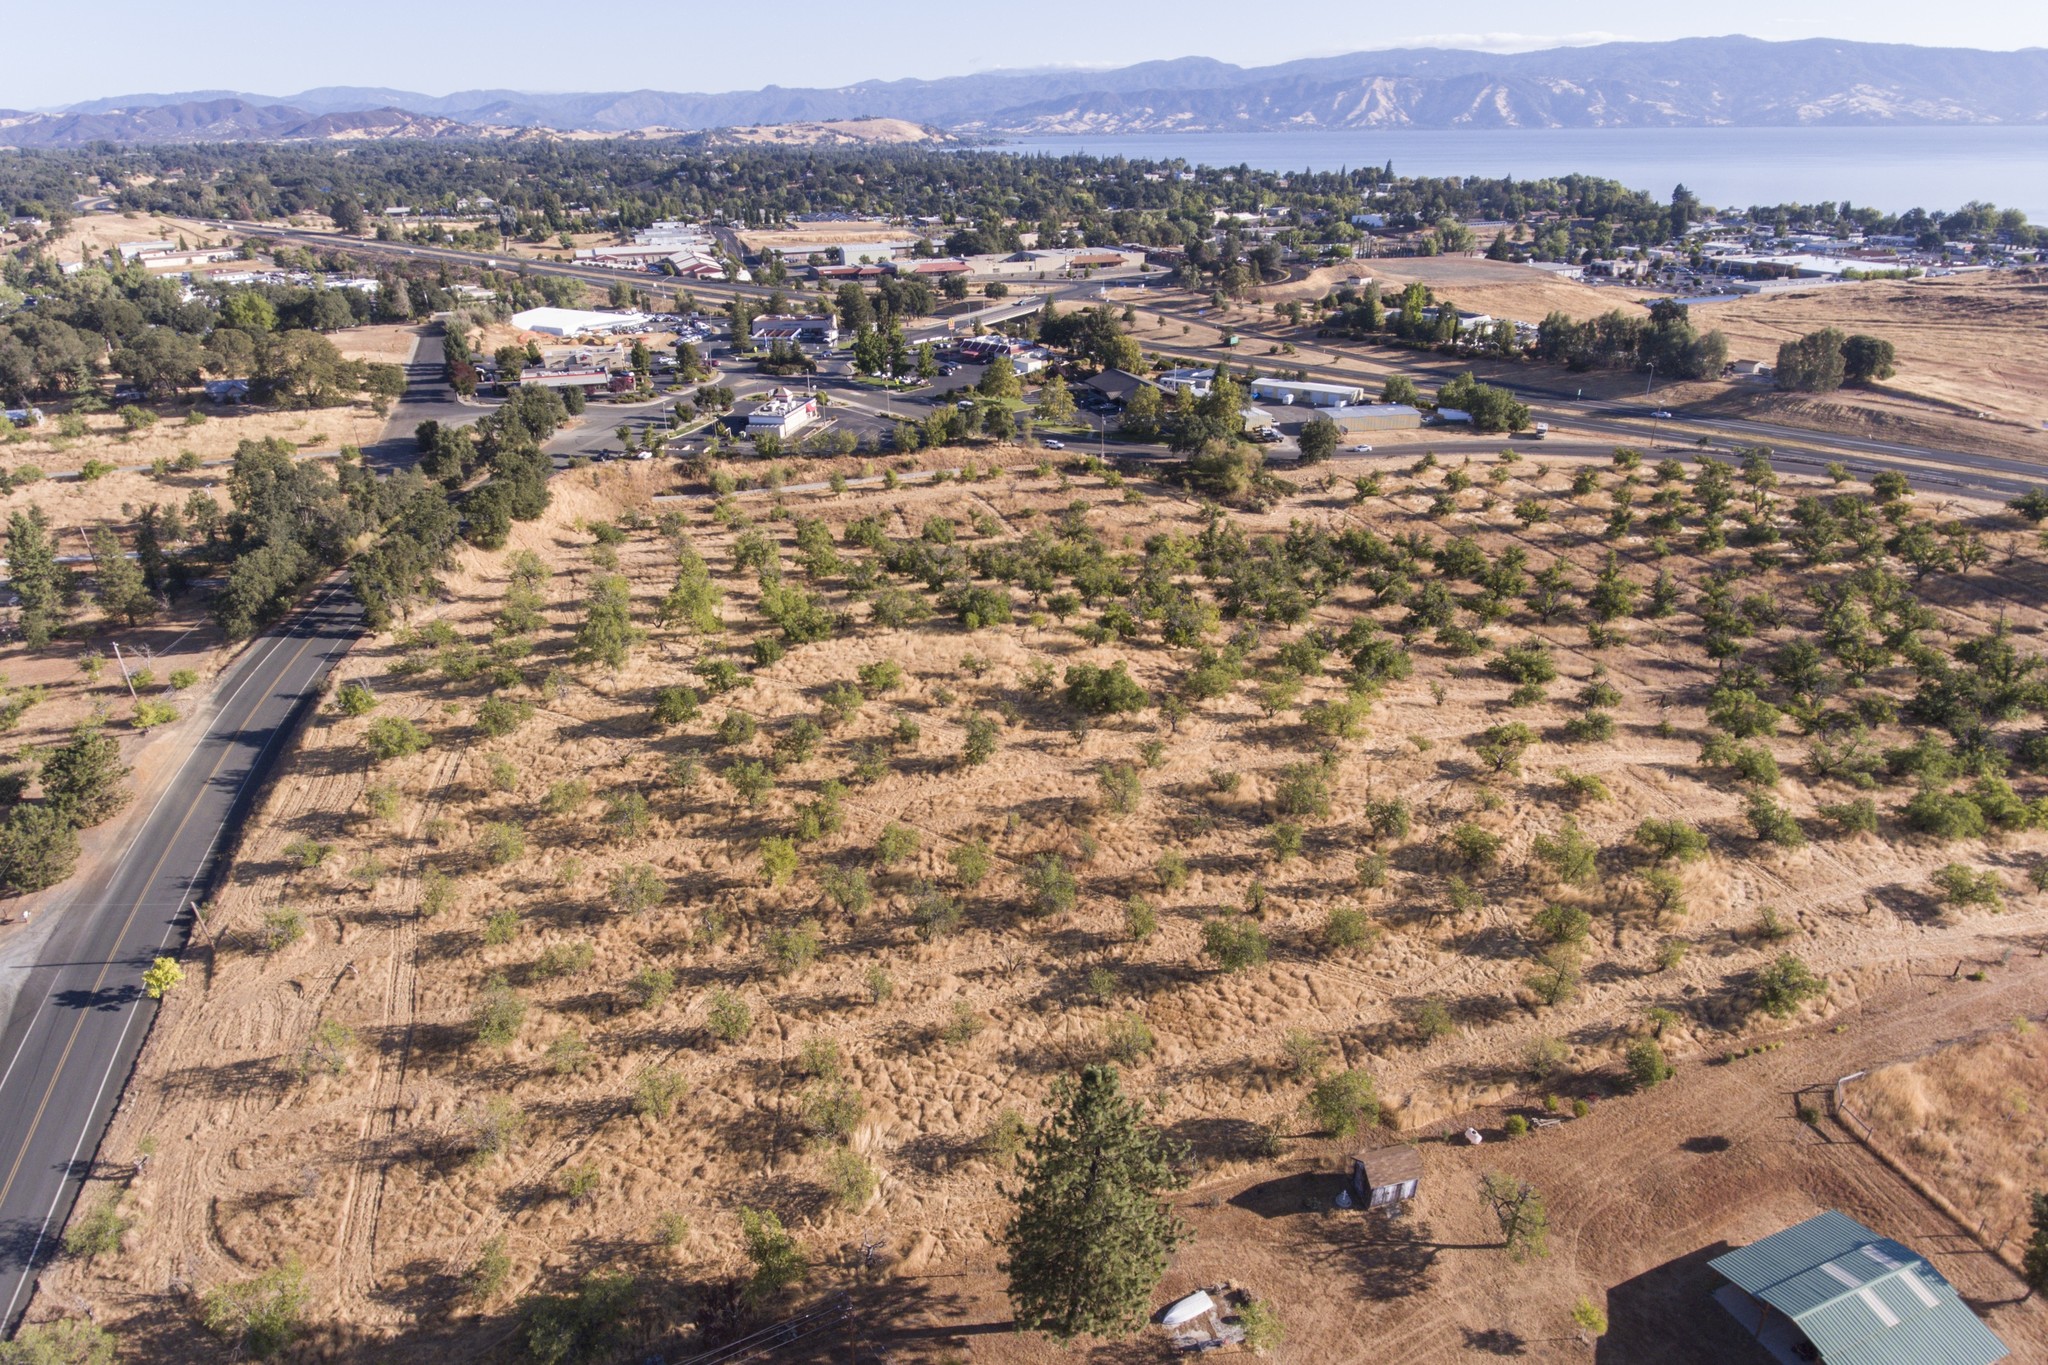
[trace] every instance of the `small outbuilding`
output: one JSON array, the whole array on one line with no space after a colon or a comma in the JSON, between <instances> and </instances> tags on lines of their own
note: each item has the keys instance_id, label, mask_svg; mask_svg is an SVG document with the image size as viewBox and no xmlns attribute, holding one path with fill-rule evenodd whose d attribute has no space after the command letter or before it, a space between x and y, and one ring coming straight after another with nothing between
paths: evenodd
<instances>
[{"instance_id":1,"label":"small outbuilding","mask_svg":"<svg viewBox=\"0 0 2048 1365\"><path fill-rule=\"evenodd\" d=\"M1352 1157L1350 1181L1352 1196L1362 1208L1380 1208L1404 1202L1416 1197L1422 1172L1422 1162L1417 1147L1403 1144L1357 1154Z\"/></svg>"}]
</instances>

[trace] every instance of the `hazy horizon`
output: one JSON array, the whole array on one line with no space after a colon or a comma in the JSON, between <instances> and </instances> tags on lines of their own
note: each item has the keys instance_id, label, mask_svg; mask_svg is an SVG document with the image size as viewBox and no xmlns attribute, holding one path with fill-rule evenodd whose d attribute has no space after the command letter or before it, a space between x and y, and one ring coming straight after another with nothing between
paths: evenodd
<instances>
[{"instance_id":1,"label":"hazy horizon","mask_svg":"<svg viewBox=\"0 0 2048 1365\"><path fill-rule=\"evenodd\" d=\"M763 45L755 15L711 13L692 19L693 50L664 71L646 62L620 62L608 29L583 42L535 41L563 25L560 9L517 0L494 7L492 25L382 0L366 0L316 42L303 42L276 22L276 10L245 0L197 0L180 12L193 21L165 30L139 0L110 0L98 8L92 60L17 66L0 92L0 107L40 111L122 96L232 91L279 98L335 86L400 90L437 98L481 88L547 94L642 90L713 95L780 87L819 87L1037 70L1089 70L1206 56L1246 68L1353 53L1427 47L1507 53L1623 42L1743 35L1770 41L1818 39L2002 51L2048 46L2048 9L1999 2L1947 15L1936 42L1928 42L1924 11L1897 0L1822 5L1794 14L1749 0L1722 7L1709 34L1610 0L1594 0L1575 9L1576 29L1533 34L1517 26L1529 13L1505 0L1478 0L1463 12L1469 27L1450 33L1422 18L1404 27L1375 28L1370 39L1332 41L1323 36L1356 26L1356 10L1338 0L1302 0L1290 25L1228 30L1228 39L1206 42L1188 35L1222 27L1240 13L1214 0L1193 0L1170 29L1100 36L1088 27L1100 11L1072 0L1047 0L1027 26L951 14L945 49L905 39L930 12L902 5L902 24L847 25L843 10L803 0L782 10L802 33L829 32L831 43ZM19 53L73 49L77 41L72 15L45 8L17 14L9 24ZM984 62L962 60L965 51L988 55Z\"/></svg>"}]
</instances>

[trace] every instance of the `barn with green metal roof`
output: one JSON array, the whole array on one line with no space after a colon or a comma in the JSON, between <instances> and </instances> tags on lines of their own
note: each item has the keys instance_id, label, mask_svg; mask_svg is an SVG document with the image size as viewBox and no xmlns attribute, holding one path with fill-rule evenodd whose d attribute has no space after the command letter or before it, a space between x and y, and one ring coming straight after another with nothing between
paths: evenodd
<instances>
[{"instance_id":1,"label":"barn with green metal roof","mask_svg":"<svg viewBox=\"0 0 2048 1365\"><path fill-rule=\"evenodd\" d=\"M1829 1211L1710 1262L1728 1282L1714 1296L1773 1356L1789 1365L1820 1361L1828 1365L1986 1365L2008 1357L2008 1350L1923 1257L1838 1212Z\"/></svg>"}]
</instances>

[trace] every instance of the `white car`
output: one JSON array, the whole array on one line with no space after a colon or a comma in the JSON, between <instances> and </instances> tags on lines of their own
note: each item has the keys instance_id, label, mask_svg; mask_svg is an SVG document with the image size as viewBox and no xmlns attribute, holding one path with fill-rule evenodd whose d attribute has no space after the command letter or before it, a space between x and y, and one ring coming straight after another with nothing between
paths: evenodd
<instances>
[{"instance_id":1,"label":"white car","mask_svg":"<svg viewBox=\"0 0 2048 1365\"><path fill-rule=\"evenodd\" d=\"M1357 444L1348 448L1349 453L1372 453L1373 447L1369 444Z\"/></svg>"},{"instance_id":2,"label":"white car","mask_svg":"<svg viewBox=\"0 0 2048 1365\"><path fill-rule=\"evenodd\" d=\"M1051 450L1063 450L1066 448L1064 443L1058 439L1048 438L1042 442L1044 448Z\"/></svg>"},{"instance_id":3,"label":"white car","mask_svg":"<svg viewBox=\"0 0 2048 1365\"><path fill-rule=\"evenodd\" d=\"M1655 411L1651 414L1654 419L1663 420L1668 420L1673 418L1673 414L1667 410L1660 409Z\"/></svg>"}]
</instances>

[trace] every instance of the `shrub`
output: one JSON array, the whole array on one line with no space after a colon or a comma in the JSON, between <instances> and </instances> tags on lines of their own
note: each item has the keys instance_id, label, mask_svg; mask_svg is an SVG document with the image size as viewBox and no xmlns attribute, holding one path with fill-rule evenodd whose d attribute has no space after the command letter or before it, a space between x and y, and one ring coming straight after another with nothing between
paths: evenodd
<instances>
[{"instance_id":1,"label":"shrub","mask_svg":"<svg viewBox=\"0 0 2048 1365\"><path fill-rule=\"evenodd\" d=\"M282 1263L249 1280L217 1286L202 1297L200 1315L205 1328L260 1360L283 1354L298 1337L309 1296L303 1265L296 1256L289 1256Z\"/></svg>"},{"instance_id":2,"label":"shrub","mask_svg":"<svg viewBox=\"0 0 2048 1365\"><path fill-rule=\"evenodd\" d=\"M377 707L378 699L368 684L360 681L350 681L342 684L336 693L335 704L342 714L351 718L365 716Z\"/></svg>"},{"instance_id":3,"label":"shrub","mask_svg":"<svg viewBox=\"0 0 2048 1365\"><path fill-rule=\"evenodd\" d=\"M630 789L608 793L605 798L605 811L601 822L608 837L615 842L624 842L644 837L651 826L651 810L645 796L638 791Z\"/></svg>"},{"instance_id":4,"label":"shrub","mask_svg":"<svg viewBox=\"0 0 2048 1365\"><path fill-rule=\"evenodd\" d=\"M1327 818L1330 813L1332 800L1330 770L1320 763L1291 764L1284 772L1275 792L1275 806L1281 814L1290 818Z\"/></svg>"},{"instance_id":5,"label":"shrub","mask_svg":"<svg viewBox=\"0 0 2048 1365\"><path fill-rule=\"evenodd\" d=\"M551 784L541 803L544 810L551 815L563 815L572 814L583 807L589 799L589 788L587 783L579 779L568 779Z\"/></svg>"},{"instance_id":6,"label":"shrub","mask_svg":"<svg viewBox=\"0 0 2048 1365\"><path fill-rule=\"evenodd\" d=\"M1125 1065L1133 1064L1150 1054L1156 1044L1153 1032L1145 1021L1137 1014L1126 1014L1111 1022L1105 1028L1104 1051L1112 1060Z\"/></svg>"},{"instance_id":7,"label":"shrub","mask_svg":"<svg viewBox=\"0 0 2048 1365\"><path fill-rule=\"evenodd\" d=\"M395 783L371 783L364 791L364 804L372 818L388 822L396 821L402 808L401 792Z\"/></svg>"},{"instance_id":8,"label":"shrub","mask_svg":"<svg viewBox=\"0 0 2048 1365\"><path fill-rule=\"evenodd\" d=\"M1365 912L1357 907L1336 904L1328 911L1322 935L1325 945L1332 950L1343 951L1369 947L1376 941L1379 931Z\"/></svg>"},{"instance_id":9,"label":"shrub","mask_svg":"<svg viewBox=\"0 0 2048 1365\"><path fill-rule=\"evenodd\" d=\"M1787 848L1803 847L1807 839L1792 814L1765 793L1752 793L1745 804L1745 813L1754 834L1759 840Z\"/></svg>"},{"instance_id":10,"label":"shrub","mask_svg":"<svg viewBox=\"0 0 2048 1365\"><path fill-rule=\"evenodd\" d=\"M299 865L302 869L311 870L320 866L333 852L333 845L315 841L303 836L290 841L283 850L284 856Z\"/></svg>"},{"instance_id":11,"label":"shrub","mask_svg":"<svg viewBox=\"0 0 2048 1365\"><path fill-rule=\"evenodd\" d=\"M1078 900L1078 886L1064 859L1055 854L1044 854L1028 865L1022 876L1028 894L1027 907L1030 913L1040 916L1064 913L1072 909Z\"/></svg>"},{"instance_id":12,"label":"shrub","mask_svg":"<svg viewBox=\"0 0 2048 1365\"><path fill-rule=\"evenodd\" d=\"M869 1162L857 1152L842 1148L831 1153L826 1160L826 1185L842 1208L850 1212L859 1212L873 1196L878 1185L878 1177Z\"/></svg>"},{"instance_id":13,"label":"shrub","mask_svg":"<svg viewBox=\"0 0 2048 1365\"><path fill-rule=\"evenodd\" d=\"M1755 982L1755 991L1759 1007L1775 1017L1789 1017L1804 1001L1825 994L1826 980L1815 976L1802 960L1792 953L1784 953L1758 971Z\"/></svg>"},{"instance_id":14,"label":"shrub","mask_svg":"<svg viewBox=\"0 0 2048 1365\"><path fill-rule=\"evenodd\" d=\"M690 1084L679 1070L659 1066L649 1066L641 1071L635 1081L634 1110L638 1115L666 1120L674 1113L681 1100L689 1092Z\"/></svg>"},{"instance_id":15,"label":"shrub","mask_svg":"<svg viewBox=\"0 0 2048 1365\"><path fill-rule=\"evenodd\" d=\"M515 1039L525 1014L525 1004L502 975L494 975L488 981L472 1018L477 1040L488 1047L501 1049L509 1046Z\"/></svg>"},{"instance_id":16,"label":"shrub","mask_svg":"<svg viewBox=\"0 0 2048 1365\"><path fill-rule=\"evenodd\" d=\"M1065 675L1065 690L1068 703L1085 713L1095 715L1127 714L1142 710L1151 703L1149 696L1128 674L1124 663L1119 661L1107 668L1081 663L1068 666Z\"/></svg>"},{"instance_id":17,"label":"shrub","mask_svg":"<svg viewBox=\"0 0 2048 1365\"><path fill-rule=\"evenodd\" d=\"M1528 748L1537 742L1537 737L1530 727L1520 722L1507 722L1492 726L1468 742L1474 753L1492 773L1518 772L1521 758Z\"/></svg>"},{"instance_id":18,"label":"shrub","mask_svg":"<svg viewBox=\"0 0 2048 1365\"><path fill-rule=\"evenodd\" d=\"M1534 917L1535 928L1545 941L1555 944L1571 944L1583 942L1590 933L1592 922L1589 913L1577 907L1557 904L1547 906Z\"/></svg>"},{"instance_id":19,"label":"shrub","mask_svg":"<svg viewBox=\"0 0 2048 1365\"><path fill-rule=\"evenodd\" d=\"M1503 1125L1503 1139L1510 1141L1526 1136L1530 1130L1530 1123L1524 1115L1512 1114L1505 1119Z\"/></svg>"},{"instance_id":20,"label":"shrub","mask_svg":"<svg viewBox=\"0 0 2048 1365\"><path fill-rule=\"evenodd\" d=\"M1664 941L1659 947L1656 962L1660 971L1670 971L1682 964L1689 946L1688 942L1681 938L1672 938Z\"/></svg>"},{"instance_id":21,"label":"shrub","mask_svg":"<svg viewBox=\"0 0 2048 1365\"><path fill-rule=\"evenodd\" d=\"M1263 1355L1283 1344L1285 1337L1284 1328L1274 1308L1266 1300L1252 1299L1241 1306L1238 1312L1239 1325L1243 1330L1245 1348L1258 1355Z\"/></svg>"},{"instance_id":22,"label":"shrub","mask_svg":"<svg viewBox=\"0 0 2048 1365\"><path fill-rule=\"evenodd\" d=\"M1322 1078L1311 1089L1305 1101L1307 1113L1321 1130L1336 1138L1350 1138L1361 1130L1378 1124L1381 1111L1374 1081L1368 1073L1357 1070L1345 1070Z\"/></svg>"},{"instance_id":23,"label":"shrub","mask_svg":"<svg viewBox=\"0 0 2048 1365\"><path fill-rule=\"evenodd\" d=\"M744 1040L752 1031L753 1019L751 1010L744 1000L730 990L721 988L712 994L707 1017L708 1026L716 1038L730 1044Z\"/></svg>"},{"instance_id":24,"label":"shrub","mask_svg":"<svg viewBox=\"0 0 2048 1365\"><path fill-rule=\"evenodd\" d=\"M479 1302L486 1302L497 1297L509 1283L513 1268L505 1236L499 1235L488 1240L481 1249L478 1257L464 1277L464 1285L469 1296Z\"/></svg>"},{"instance_id":25,"label":"shrub","mask_svg":"<svg viewBox=\"0 0 2048 1365\"><path fill-rule=\"evenodd\" d=\"M1256 924L1244 919L1213 918L1204 922L1201 933L1203 950L1225 973L1235 973L1265 964L1271 948L1265 935Z\"/></svg>"},{"instance_id":26,"label":"shrub","mask_svg":"<svg viewBox=\"0 0 2048 1365\"><path fill-rule=\"evenodd\" d=\"M1611 740L1617 731L1612 714L1603 710L1593 710L1567 720L1563 728L1566 738L1575 743L1602 742Z\"/></svg>"},{"instance_id":27,"label":"shrub","mask_svg":"<svg viewBox=\"0 0 2048 1365\"><path fill-rule=\"evenodd\" d=\"M793 877L799 866L799 855L793 840L786 837L770 837L762 840L759 853L764 876L771 887L783 885Z\"/></svg>"},{"instance_id":28,"label":"shrub","mask_svg":"<svg viewBox=\"0 0 2048 1365\"><path fill-rule=\"evenodd\" d=\"M348 1069L348 1060L356 1048L356 1031L338 1019L322 1019L305 1038L305 1046L299 1049L297 1067L301 1076L315 1070L323 1070L332 1076L339 1076Z\"/></svg>"},{"instance_id":29,"label":"shrub","mask_svg":"<svg viewBox=\"0 0 2048 1365\"><path fill-rule=\"evenodd\" d=\"M1465 866L1476 869L1489 868L1497 859L1504 841L1501 837L1472 822L1466 822L1453 829L1448 840L1450 849Z\"/></svg>"},{"instance_id":30,"label":"shrub","mask_svg":"<svg viewBox=\"0 0 2048 1365\"><path fill-rule=\"evenodd\" d=\"M1534 855L1564 883L1577 886L1589 885L1597 879L1598 846L1580 830L1575 821L1568 818L1556 837L1538 835L1533 842Z\"/></svg>"},{"instance_id":31,"label":"shrub","mask_svg":"<svg viewBox=\"0 0 2048 1365\"><path fill-rule=\"evenodd\" d=\"M279 906L265 914L260 937L265 952L275 952L299 940L304 935L306 924L304 913L295 907Z\"/></svg>"},{"instance_id":32,"label":"shrub","mask_svg":"<svg viewBox=\"0 0 2048 1365\"><path fill-rule=\"evenodd\" d=\"M822 948L822 931L816 921L806 920L793 927L774 929L767 935L766 944L768 953L780 974L789 975L802 970L816 960Z\"/></svg>"},{"instance_id":33,"label":"shrub","mask_svg":"<svg viewBox=\"0 0 2048 1365\"><path fill-rule=\"evenodd\" d=\"M586 970L593 964L595 953L594 946L587 940L578 939L550 944L534 962L530 971L535 978L543 979L576 974Z\"/></svg>"},{"instance_id":34,"label":"shrub","mask_svg":"<svg viewBox=\"0 0 2048 1365\"><path fill-rule=\"evenodd\" d=\"M1155 873L1163 890L1170 892L1178 890L1188 884L1189 872L1184 855L1176 850L1169 849L1161 853L1155 865Z\"/></svg>"},{"instance_id":35,"label":"shrub","mask_svg":"<svg viewBox=\"0 0 2048 1365\"><path fill-rule=\"evenodd\" d=\"M1945 840L1982 837L1987 831L1988 823L1982 809L1966 797L1936 790L1921 790L1903 807L1902 816L1910 829Z\"/></svg>"},{"instance_id":36,"label":"shrub","mask_svg":"<svg viewBox=\"0 0 2048 1365\"><path fill-rule=\"evenodd\" d=\"M134 1220L123 1216L118 1210L118 1197L108 1197L89 1210L75 1215L63 1234L62 1247L66 1255L88 1259L118 1251L122 1236L134 1225ZM5 1355L0 1355L0 1361L5 1361Z\"/></svg>"},{"instance_id":37,"label":"shrub","mask_svg":"<svg viewBox=\"0 0 2048 1365\"><path fill-rule=\"evenodd\" d=\"M695 689L686 685L676 685L658 689L652 713L653 722L658 726L671 727L687 723L695 719L699 712L700 699Z\"/></svg>"},{"instance_id":38,"label":"shrub","mask_svg":"<svg viewBox=\"0 0 2048 1365\"><path fill-rule=\"evenodd\" d=\"M1457 1024L1446 1001L1440 996L1433 995L1414 1005L1409 1013L1408 1024L1418 1039L1426 1043L1457 1033Z\"/></svg>"},{"instance_id":39,"label":"shrub","mask_svg":"<svg viewBox=\"0 0 2048 1365\"><path fill-rule=\"evenodd\" d=\"M1952 862L1936 870L1930 878L1948 905L1959 908L1980 906L1996 910L2004 907L2000 880L1995 871L1976 872L1962 864Z\"/></svg>"},{"instance_id":40,"label":"shrub","mask_svg":"<svg viewBox=\"0 0 2048 1365\"><path fill-rule=\"evenodd\" d=\"M1771 752L1760 745L1747 745L1736 749L1731 758L1731 766L1739 780L1754 786L1775 787L1780 779L1780 770Z\"/></svg>"},{"instance_id":41,"label":"shrub","mask_svg":"<svg viewBox=\"0 0 2048 1365\"><path fill-rule=\"evenodd\" d=\"M411 721L398 717L383 717L371 722L364 735L364 743L374 761L383 762L421 752L432 744L431 738Z\"/></svg>"},{"instance_id":42,"label":"shrub","mask_svg":"<svg viewBox=\"0 0 2048 1365\"><path fill-rule=\"evenodd\" d=\"M525 834L516 825L506 822L490 822L485 826L479 841L479 848L486 860L493 866L503 866L516 860L526 852Z\"/></svg>"},{"instance_id":43,"label":"shrub","mask_svg":"<svg viewBox=\"0 0 2048 1365\"><path fill-rule=\"evenodd\" d=\"M508 906L493 912L487 916L482 934L483 943L490 946L501 946L511 942L517 935L520 921L518 909Z\"/></svg>"},{"instance_id":44,"label":"shrub","mask_svg":"<svg viewBox=\"0 0 2048 1365\"><path fill-rule=\"evenodd\" d=\"M1384 851L1358 855L1354 862L1354 876L1361 888L1369 890L1383 888L1387 884L1389 861L1388 856Z\"/></svg>"},{"instance_id":45,"label":"shrub","mask_svg":"<svg viewBox=\"0 0 2048 1365\"><path fill-rule=\"evenodd\" d=\"M1647 819L1637 825L1634 837L1637 843L1650 851L1661 861L1692 862L1705 855L1708 849L1708 837L1695 827L1681 820Z\"/></svg>"},{"instance_id":46,"label":"shrub","mask_svg":"<svg viewBox=\"0 0 2048 1365\"><path fill-rule=\"evenodd\" d=\"M475 722L480 733L489 738L501 737L513 733L533 715L535 708L531 702L515 701L495 696L486 700L478 707Z\"/></svg>"},{"instance_id":47,"label":"shrub","mask_svg":"<svg viewBox=\"0 0 2048 1365\"><path fill-rule=\"evenodd\" d=\"M670 969L650 966L639 973L628 982L628 989L636 1005L643 1009L658 1009L673 993L676 983L675 973Z\"/></svg>"},{"instance_id":48,"label":"shrub","mask_svg":"<svg viewBox=\"0 0 2048 1365\"><path fill-rule=\"evenodd\" d=\"M1151 938L1158 930L1158 919L1156 909L1141 896L1133 895L1126 900L1124 913L1125 931L1133 941L1142 942Z\"/></svg>"},{"instance_id":49,"label":"shrub","mask_svg":"<svg viewBox=\"0 0 2048 1365\"><path fill-rule=\"evenodd\" d=\"M1636 1087L1646 1089L1654 1086L1669 1078L1674 1072L1657 1040L1649 1037L1638 1037L1629 1043L1625 1051L1625 1065Z\"/></svg>"},{"instance_id":50,"label":"shrub","mask_svg":"<svg viewBox=\"0 0 2048 1365\"><path fill-rule=\"evenodd\" d=\"M1105 763L1098 768L1097 778L1104 808L1114 815L1123 816L1134 812L1142 800L1143 794L1142 780L1135 765L1127 763Z\"/></svg>"},{"instance_id":51,"label":"shrub","mask_svg":"<svg viewBox=\"0 0 2048 1365\"><path fill-rule=\"evenodd\" d=\"M617 870L612 877L609 889L609 899L613 908L628 913L640 913L654 908L662 903L666 894L666 883L658 871L649 864L630 864Z\"/></svg>"},{"instance_id":52,"label":"shrub","mask_svg":"<svg viewBox=\"0 0 2048 1365\"><path fill-rule=\"evenodd\" d=\"M991 856L986 844L976 841L959 844L949 851L948 858L953 867L956 878L962 887L971 890L985 880L991 868Z\"/></svg>"},{"instance_id":53,"label":"shrub","mask_svg":"<svg viewBox=\"0 0 2048 1365\"><path fill-rule=\"evenodd\" d=\"M919 848L921 841L917 831L909 827L893 822L884 827L877 837L873 851L874 862L880 867L888 868L915 855Z\"/></svg>"},{"instance_id":54,"label":"shrub","mask_svg":"<svg viewBox=\"0 0 2048 1365\"><path fill-rule=\"evenodd\" d=\"M550 1070L559 1075L579 1074L588 1068L593 1058L589 1045L582 1035L572 1030L559 1035L551 1041L544 1055Z\"/></svg>"},{"instance_id":55,"label":"shrub","mask_svg":"<svg viewBox=\"0 0 2048 1365\"><path fill-rule=\"evenodd\" d=\"M911 921L920 938L928 942L947 936L958 928L963 918L962 909L956 900L934 886L922 885L914 897L911 910Z\"/></svg>"},{"instance_id":56,"label":"shrub","mask_svg":"<svg viewBox=\"0 0 2048 1365\"><path fill-rule=\"evenodd\" d=\"M1365 808L1367 821L1376 837L1385 840L1400 840L1409 836L1412 826L1411 806L1403 797L1370 801Z\"/></svg>"},{"instance_id":57,"label":"shrub","mask_svg":"<svg viewBox=\"0 0 2048 1365\"><path fill-rule=\"evenodd\" d=\"M1820 818L1834 826L1837 834L1846 837L1852 834L1877 834L1877 803L1866 796L1858 796L1854 800L1837 802L1820 808Z\"/></svg>"}]
</instances>

